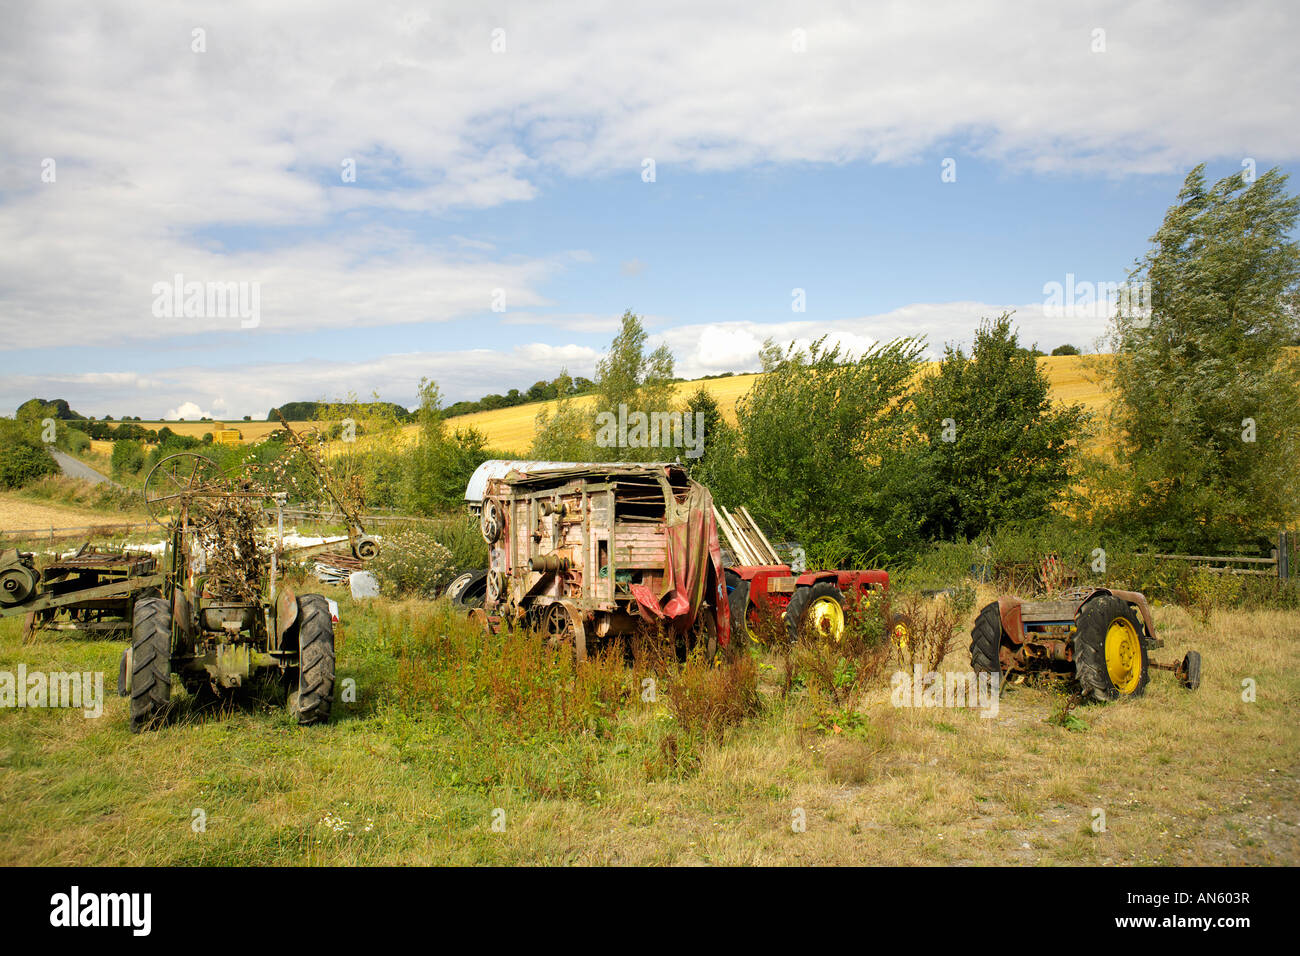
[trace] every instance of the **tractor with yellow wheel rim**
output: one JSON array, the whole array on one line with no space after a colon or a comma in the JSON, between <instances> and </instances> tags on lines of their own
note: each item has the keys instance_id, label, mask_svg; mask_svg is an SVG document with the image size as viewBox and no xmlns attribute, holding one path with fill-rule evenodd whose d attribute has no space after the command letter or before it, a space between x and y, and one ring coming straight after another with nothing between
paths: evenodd
<instances>
[{"instance_id":1,"label":"tractor with yellow wheel rim","mask_svg":"<svg viewBox=\"0 0 1300 956\"><path fill-rule=\"evenodd\" d=\"M970 655L974 671L1000 674L1002 681L1016 681L1037 672L1075 678L1084 697L1103 702L1136 698L1144 692L1153 669L1171 671L1183 686L1195 690L1200 684L1201 658L1193 649L1178 664L1162 665L1151 659L1150 651L1161 647L1148 603L1143 593L1105 588L1076 588L1048 600L1030 601L1007 595L986 606L978 615L971 636Z\"/></svg>"},{"instance_id":2,"label":"tractor with yellow wheel rim","mask_svg":"<svg viewBox=\"0 0 1300 956\"><path fill-rule=\"evenodd\" d=\"M744 628L746 643L771 643L783 636L790 643L813 640L822 643L836 644L841 640L850 621L874 610L888 622L889 635L895 642L907 640L912 624L904 615L888 615L889 575L883 570L825 570L794 572L788 564L759 566L738 565L725 568L725 580L733 628Z\"/></svg>"}]
</instances>

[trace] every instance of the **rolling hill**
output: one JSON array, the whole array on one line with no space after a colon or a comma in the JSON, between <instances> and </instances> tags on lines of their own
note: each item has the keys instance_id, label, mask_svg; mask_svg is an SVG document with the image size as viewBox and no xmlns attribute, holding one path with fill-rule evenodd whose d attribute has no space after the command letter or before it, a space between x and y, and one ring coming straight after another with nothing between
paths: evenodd
<instances>
[{"instance_id":1,"label":"rolling hill","mask_svg":"<svg viewBox=\"0 0 1300 956\"><path fill-rule=\"evenodd\" d=\"M522 455L526 453L533 438L536 416L542 408L553 414L556 401L546 401L448 418L448 425L453 428L473 427L485 434L488 448ZM1050 380L1053 400L1065 404L1082 403L1089 411L1097 411L1107 403L1101 386L1092 380L1086 363L1097 360L1092 356L1056 356L1039 358L1039 362ZM735 406L738 399L746 393L759 376L752 374L680 383L676 386L677 398L682 401L702 385L716 398L727 421L735 423ZM581 407L591 406L595 401L594 395L573 399ZM408 426L403 430L409 437L415 434L417 426ZM934 369L938 363L927 363L925 370Z\"/></svg>"}]
</instances>

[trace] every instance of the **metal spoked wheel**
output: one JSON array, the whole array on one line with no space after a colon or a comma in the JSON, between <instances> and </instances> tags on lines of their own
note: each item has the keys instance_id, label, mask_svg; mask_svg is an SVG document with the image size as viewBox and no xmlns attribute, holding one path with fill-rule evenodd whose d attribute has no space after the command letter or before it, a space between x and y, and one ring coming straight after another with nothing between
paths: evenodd
<instances>
[{"instance_id":1,"label":"metal spoked wheel","mask_svg":"<svg viewBox=\"0 0 1300 956\"><path fill-rule=\"evenodd\" d=\"M586 659L586 651L585 630L571 607L561 601L548 606L543 615L543 632L548 645L553 649L572 648L576 661L580 662Z\"/></svg>"},{"instance_id":2,"label":"metal spoked wheel","mask_svg":"<svg viewBox=\"0 0 1300 956\"><path fill-rule=\"evenodd\" d=\"M211 523L213 515L207 499L196 493L217 487L222 479L221 471L212 460L192 452L183 452L163 458L150 472L145 481L144 491L147 510L153 520L169 531L177 529L184 515L191 526L201 528Z\"/></svg>"}]
</instances>

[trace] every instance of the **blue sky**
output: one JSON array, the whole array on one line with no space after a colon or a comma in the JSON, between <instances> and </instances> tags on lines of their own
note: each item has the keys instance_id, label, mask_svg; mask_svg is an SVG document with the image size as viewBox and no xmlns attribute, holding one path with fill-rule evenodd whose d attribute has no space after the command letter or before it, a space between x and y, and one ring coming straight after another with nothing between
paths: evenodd
<instances>
[{"instance_id":1,"label":"blue sky","mask_svg":"<svg viewBox=\"0 0 1300 956\"><path fill-rule=\"evenodd\" d=\"M309 21L244 4L196 5L181 11L110 1L92 18L77 3L3 12L0 79L10 93L0 146L0 318L7 346L0 409L35 395L66 398L83 414L257 416L281 401L370 394L411 405L421 375L437 379L449 401L526 386L561 369L588 375L627 307L676 352L680 375L754 369L763 337L804 342L825 332L854 350L900 334L927 335L933 350L968 339L979 316L1014 307L1026 341L1091 347L1106 326L1102 315L1045 316L1045 282L1123 280L1193 164L1207 160L1212 177L1241 172L1243 160L1290 171L1300 151L1290 44L1297 18L1288 4L1067 4L1045 9L1009 4L661 4L652 12L594 5L449 5L322 6ZM260 304L255 328L225 315L159 316L152 287L180 273L190 282L256 285ZM806 312L791 311L793 289L805 290ZM955 161L956 182L942 181L944 159ZM654 182L642 179L644 159L654 159ZM338 171L354 161L355 183Z\"/></svg>"}]
</instances>

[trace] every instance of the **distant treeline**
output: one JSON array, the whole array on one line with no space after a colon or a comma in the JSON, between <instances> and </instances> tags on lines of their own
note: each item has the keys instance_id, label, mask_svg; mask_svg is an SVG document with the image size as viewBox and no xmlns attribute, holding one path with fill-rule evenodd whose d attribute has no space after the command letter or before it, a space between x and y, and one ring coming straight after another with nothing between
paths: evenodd
<instances>
[{"instance_id":1,"label":"distant treeline","mask_svg":"<svg viewBox=\"0 0 1300 956\"><path fill-rule=\"evenodd\" d=\"M415 420L415 415L406 408L395 403L379 401L360 403L332 403L316 401L299 401L286 403L278 408L272 408L264 419L269 422L279 421L279 415L288 421L312 421L321 418L333 418L352 410L369 415L393 416L398 422L407 423Z\"/></svg>"}]
</instances>

